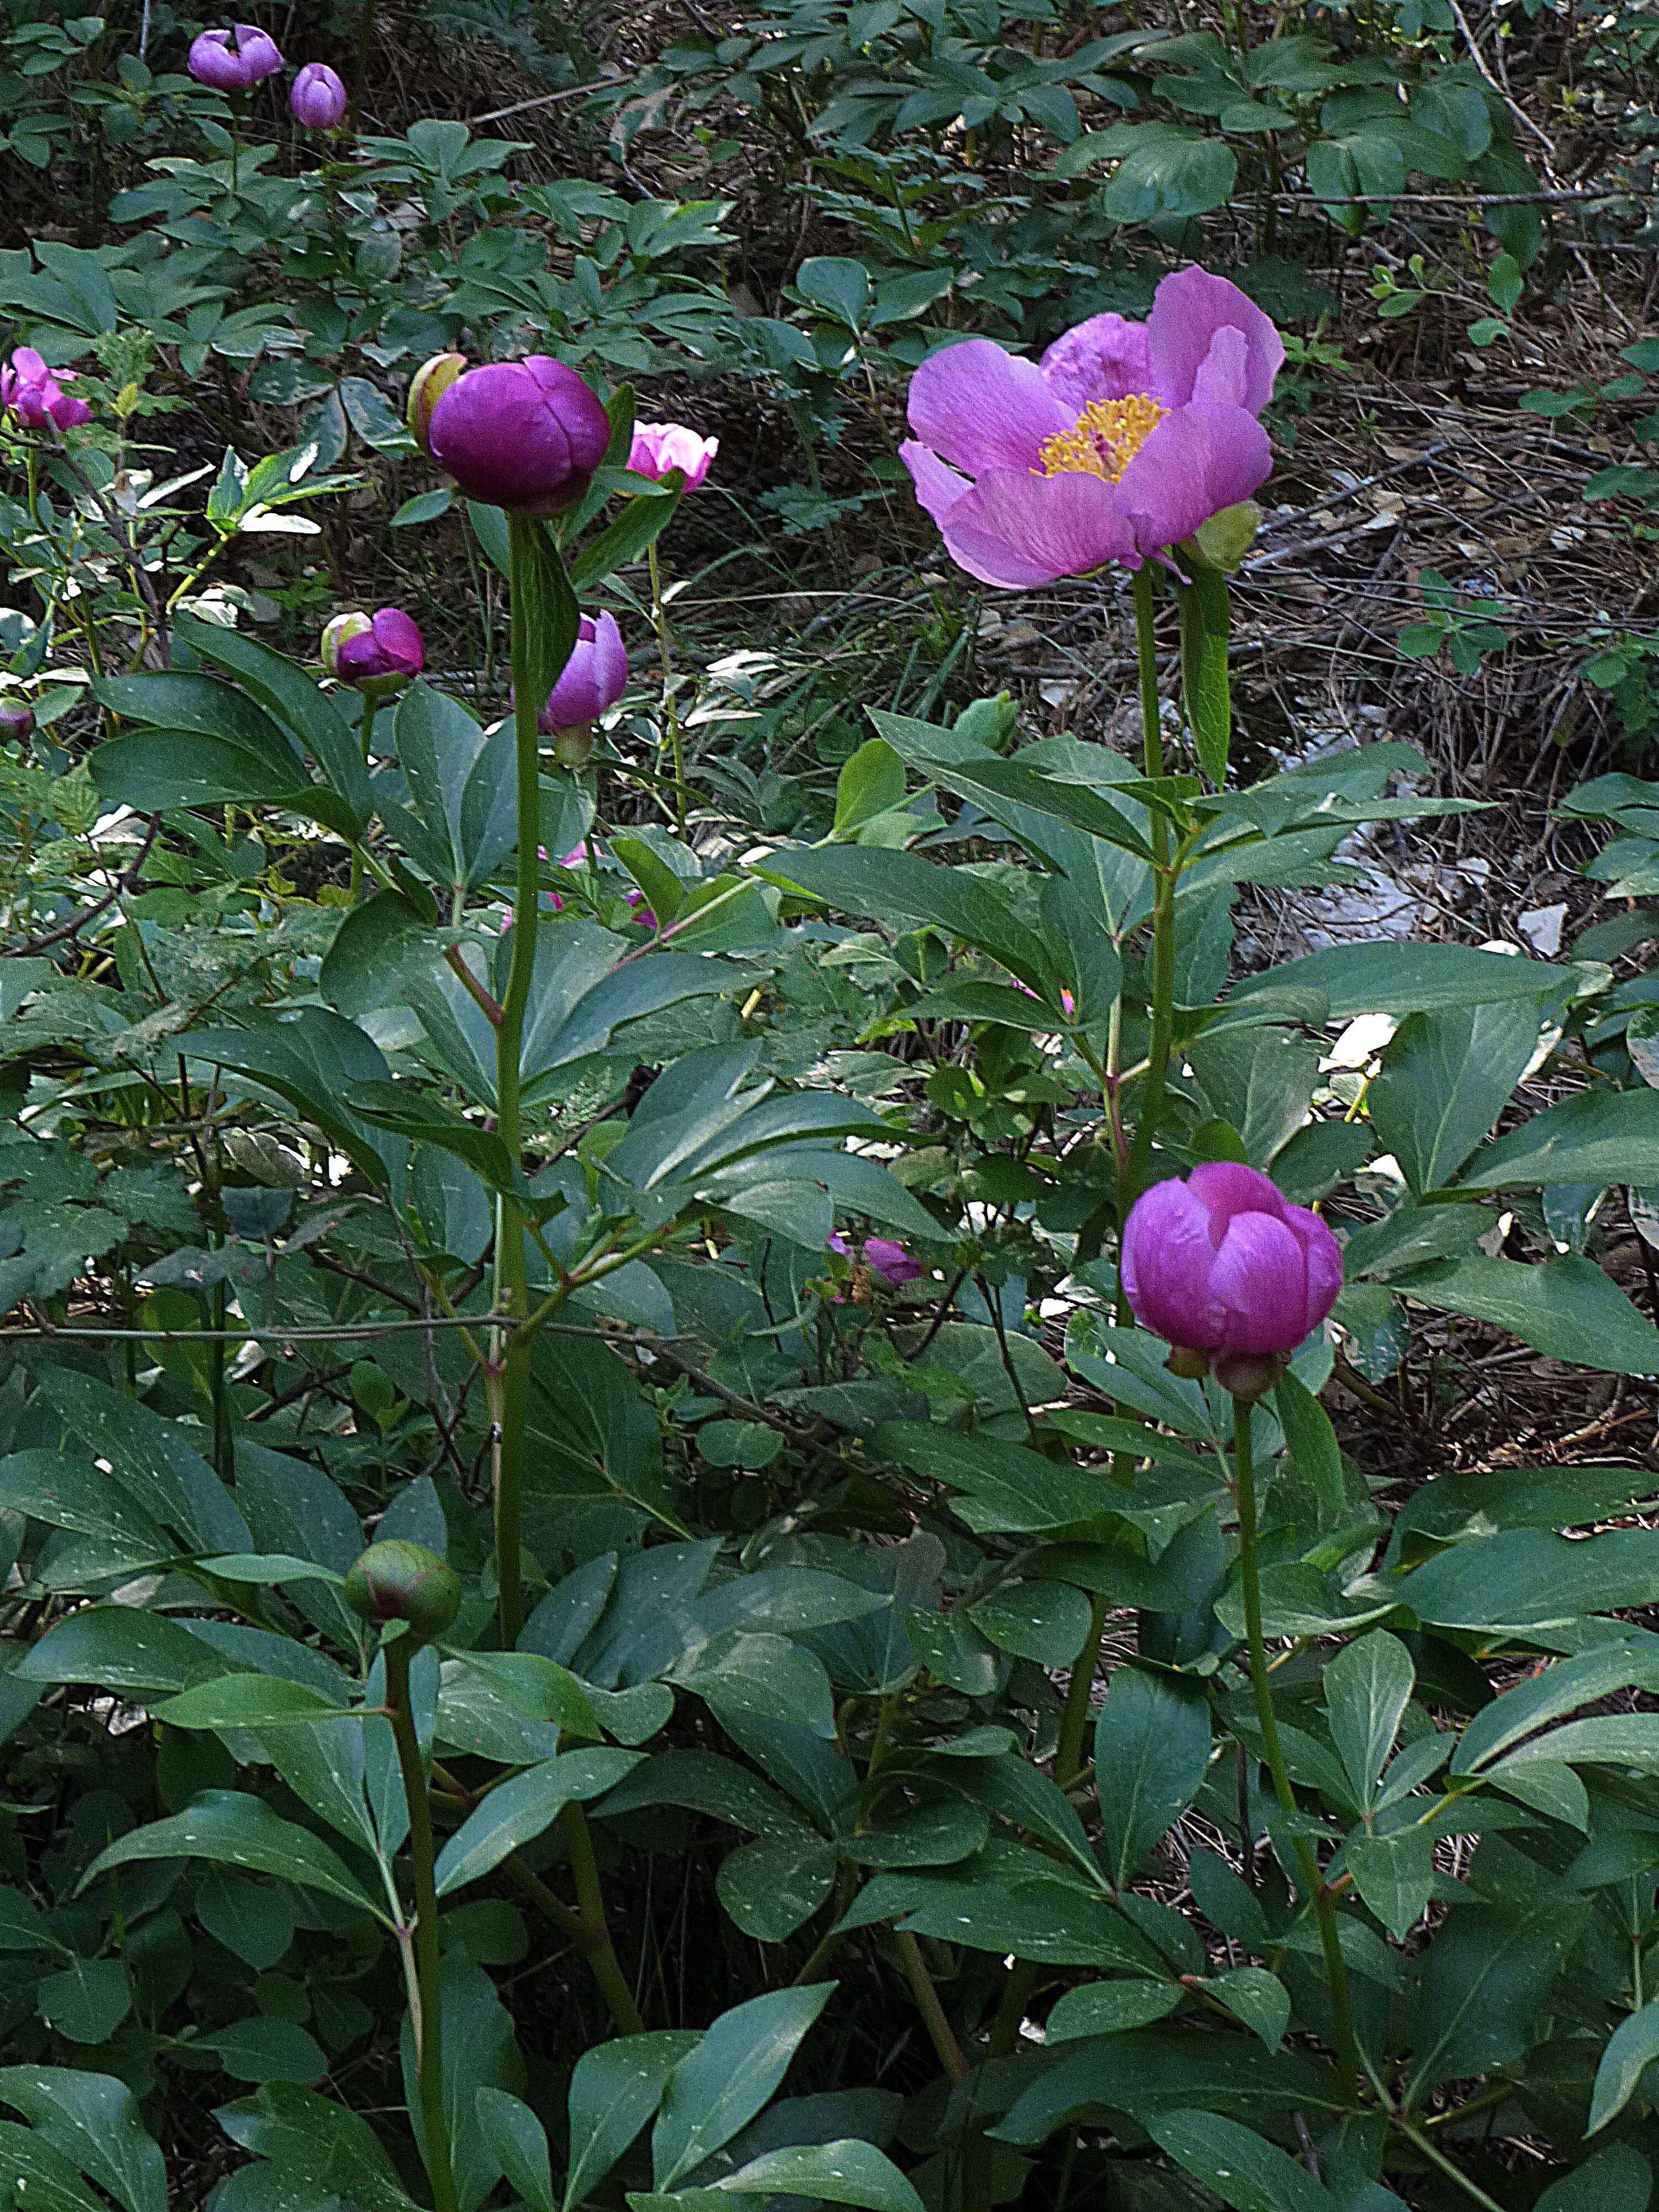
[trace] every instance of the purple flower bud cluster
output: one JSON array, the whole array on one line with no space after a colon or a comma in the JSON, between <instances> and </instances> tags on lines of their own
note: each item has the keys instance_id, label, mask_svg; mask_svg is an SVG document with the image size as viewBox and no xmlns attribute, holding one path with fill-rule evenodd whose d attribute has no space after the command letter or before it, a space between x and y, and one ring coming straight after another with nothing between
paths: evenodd
<instances>
[{"instance_id":1,"label":"purple flower bud cluster","mask_svg":"<svg viewBox=\"0 0 1659 2212\"><path fill-rule=\"evenodd\" d=\"M858 1258L872 1276L885 1288L895 1290L922 1277L927 1270L897 1241L872 1236L865 1240ZM829 1249L843 1257L852 1257L851 1246L836 1232L829 1238Z\"/></svg>"}]
</instances>

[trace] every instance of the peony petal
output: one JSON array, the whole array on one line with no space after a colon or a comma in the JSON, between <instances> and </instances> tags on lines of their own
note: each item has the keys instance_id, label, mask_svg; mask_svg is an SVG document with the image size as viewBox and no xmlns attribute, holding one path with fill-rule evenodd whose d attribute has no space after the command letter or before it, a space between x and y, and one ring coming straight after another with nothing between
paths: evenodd
<instances>
[{"instance_id":1,"label":"peony petal","mask_svg":"<svg viewBox=\"0 0 1659 2212\"><path fill-rule=\"evenodd\" d=\"M1285 1212L1289 1225L1303 1243L1307 1276L1305 1320L1307 1332L1319 1326L1329 1314L1344 1285L1342 1249L1327 1224L1310 1209L1288 1206Z\"/></svg>"},{"instance_id":2,"label":"peony petal","mask_svg":"<svg viewBox=\"0 0 1659 2212\"><path fill-rule=\"evenodd\" d=\"M1195 396L1198 378L1218 331L1229 326L1242 333L1247 350L1239 403L1253 414L1259 414L1272 393L1275 375L1284 359L1284 345L1270 318L1231 282L1195 267L1188 267L1162 280L1146 326L1153 392L1169 405L1180 408Z\"/></svg>"},{"instance_id":3,"label":"peony petal","mask_svg":"<svg viewBox=\"0 0 1659 2212\"><path fill-rule=\"evenodd\" d=\"M615 616L607 611L598 617L594 643L594 665L597 680L607 706L616 703L627 686L629 663Z\"/></svg>"},{"instance_id":4,"label":"peony petal","mask_svg":"<svg viewBox=\"0 0 1659 2212\"><path fill-rule=\"evenodd\" d=\"M1192 401L1199 404L1242 406L1245 404L1249 374L1249 346L1243 332L1231 325L1217 331L1194 378Z\"/></svg>"},{"instance_id":5,"label":"peony petal","mask_svg":"<svg viewBox=\"0 0 1659 2212\"><path fill-rule=\"evenodd\" d=\"M1252 415L1241 407L1194 403L1164 416L1127 466L1117 487L1120 503L1133 524L1136 548L1142 556L1152 556L1185 539L1212 515L1249 497L1272 473L1272 449L1266 432Z\"/></svg>"},{"instance_id":6,"label":"peony petal","mask_svg":"<svg viewBox=\"0 0 1659 2212\"><path fill-rule=\"evenodd\" d=\"M1056 340L1042 356L1040 366L1053 393L1074 416L1095 399L1116 398L1147 392L1152 383L1146 325L1109 312L1085 320Z\"/></svg>"},{"instance_id":7,"label":"peony petal","mask_svg":"<svg viewBox=\"0 0 1659 2212\"><path fill-rule=\"evenodd\" d=\"M1202 1164L1188 1178L1188 1187L1205 1206L1210 1216L1212 1245L1218 1248L1231 1218L1243 1212L1259 1212L1287 1220L1291 1209L1268 1176L1243 1164L1223 1161Z\"/></svg>"},{"instance_id":8,"label":"peony petal","mask_svg":"<svg viewBox=\"0 0 1659 2212\"><path fill-rule=\"evenodd\" d=\"M909 425L915 436L947 462L975 476L991 470L1027 471L1037 466L1043 441L1072 428L1078 410L1062 405L1036 363L1012 355L990 340L970 340L933 355L916 372L910 384L908 409Z\"/></svg>"},{"instance_id":9,"label":"peony petal","mask_svg":"<svg viewBox=\"0 0 1659 2212\"><path fill-rule=\"evenodd\" d=\"M920 505L941 528L946 512L972 488L969 480L946 465L930 448L915 441L907 441L899 447L900 456L912 476Z\"/></svg>"},{"instance_id":10,"label":"peony petal","mask_svg":"<svg viewBox=\"0 0 1659 2212\"><path fill-rule=\"evenodd\" d=\"M1208 1279L1216 1255L1209 1237L1207 1209L1187 1183L1173 1179L1152 1185L1133 1207L1123 1236L1121 1269L1124 1291L1139 1322L1173 1345L1206 1351L1222 1343L1226 1315Z\"/></svg>"},{"instance_id":11,"label":"peony petal","mask_svg":"<svg viewBox=\"0 0 1659 2212\"><path fill-rule=\"evenodd\" d=\"M1091 572L1111 560L1133 557L1133 532L1121 509L1115 487L1101 477L1076 471L1045 477L1025 471L997 471L988 474L949 509L940 524L947 550L957 564L983 582L1010 588L1024 588Z\"/></svg>"},{"instance_id":12,"label":"peony petal","mask_svg":"<svg viewBox=\"0 0 1659 2212\"><path fill-rule=\"evenodd\" d=\"M1209 1271L1209 1287L1225 1310L1220 1349L1231 1353L1267 1354L1292 1351L1307 1335L1308 1278L1303 1243L1285 1221L1267 1212L1240 1212L1231 1219Z\"/></svg>"}]
</instances>

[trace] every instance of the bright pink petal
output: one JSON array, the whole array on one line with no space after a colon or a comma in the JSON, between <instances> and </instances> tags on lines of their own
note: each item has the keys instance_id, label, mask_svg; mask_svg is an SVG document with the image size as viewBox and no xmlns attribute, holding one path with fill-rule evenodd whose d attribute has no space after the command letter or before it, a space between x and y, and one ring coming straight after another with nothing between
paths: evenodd
<instances>
[{"instance_id":1,"label":"bright pink petal","mask_svg":"<svg viewBox=\"0 0 1659 2212\"><path fill-rule=\"evenodd\" d=\"M1285 1221L1265 1212L1241 1212L1231 1218L1208 1273L1209 1289L1225 1309L1221 1348L1229 1353L1271 1354L1293 1350L1307 1334L1308 1278L1303 1243Z\"/></svg>"},{"instance_id":2,"label":"bright pink petal","mask_svg":"<svg viewBox=\"0 0 1659 2212\"><path fill-rule=\"evenodd\" d=\"M1303 1243L1307 1276L1307 1291L1304 1334L1321 1325L1332 1309L1343 1285L1343 1263L1340 1246L1325 1222L1310 1209L1288 1206L1285 1212L1289 1225Z\"/></svg>"},{"instance_id":3,"label":"bright pink petal","mask_svg":"<svg viewBox=\"0 0 1659 2212\"><path fill-rule=\"evenodd\" d=\"M1113 486L1103 478L1078 471L1044 477L1025 471L997 471L984 476L939 521L947 550L957 564L983 582L1008 588L1024 588L1092 571L1111 560L1134 557L1134 538Z\"/></svg>"},{"instance_id":4,"label":"bright pink petal","mask_svg":"<svg viewBox=\"0 0 1659 2212\"><path fill-rule=\"evenodd\" d=\"M1165 416L1125 469L1117 488L1119 500L1133 528L1135 544L1142 556L1155 554L1188 538L1207 518L1250 496L1272 472L1272 450L1267 434L1253 415L1239 406L1195 403Z\"/></svg>"},{"instance_id":5,"label":"bright pink petal","mask_svg":"<svg viewBox=\"0 0 1659 2212\"><path fill-rule=\"evenodd\" d=\"M1054 341L1042 357L1041 369L1056 398L1075 416L1092 400L1116 398L1147 392L1152 383L1146 325L1110 312L1086 319Z\"/></svg>"},{"instance_id":6,"label":"bright pink petal","mask_svg":"<svg viewBox=\"0 0 1659 2212\"><path fill-rule=\"evenodd\" d=\"M916 372L909 386L908 422L916 437L946 461L975 476L992 470L1027 471L1038 466L1043 441L1072 428L1077 410L1063 405L1035 362L1012 356L990 340L971 340L933 355Z\"/></svg>"},{"instance_id":7,"label":"bright pink petal","mask_svg":"<svg viewBox=\"0 0 1659 2212\"><path fill-rule=\"evenodd\" d=\"M1226 1316L1209 1279L1217 1255L1210 1240L1208 1210L1187 1183L1172 1179L1152 1185L1133 1207L1123 1233L1121 1269L1124 1291L1139 1322L1171 1344L1194 1349L1213 1349L1223 1342Z\"/></svg>"},{"instance_id":8,"label":"bright pink petal","mask_svg":"<svg viewBox=\"0 0 1659 2212\"><path fill-rule=\"evenodd\" d=\"M1266 405L1285 354L1281 339L1271 319L1233 283L1197 267L1189 267L1164 278L1158 287L1146 328L1153 392L1168 404L1178 408L1194 397L1199 377L1218 331L1230 327L1241 332L1247 349L1239 404L1255 415Z\"/></svg>"},{"instance_id":9,"label":"bright pink petal","mask_svg":"<svg viewBox=\"0 0 1659 2212\"><path fill-rule=\"evenodd\" d=\"M905 441L899 448L900 456L912 476L919 503L935 522L942 526L945 514L972 488L969 479L946 465L929 447L916 441Z\"/></svg>"},{"instance_id":10,"label":"bright pink petal","mask_svg":"<svg viewBox=\"0 0 1659 2212\"><path fill-rule=\"evenodd\" d=\"M1243 1164L1224 1161L1202 1164L1192 1171L1187 1185L1205 1206L1211 1218L1210 1241L1218 1249L1233 1216L1243 1212L1261 1212L1282 1219L1289 1219L1289 1206L1267 1175Z\"/></svg>"}]
</instances>

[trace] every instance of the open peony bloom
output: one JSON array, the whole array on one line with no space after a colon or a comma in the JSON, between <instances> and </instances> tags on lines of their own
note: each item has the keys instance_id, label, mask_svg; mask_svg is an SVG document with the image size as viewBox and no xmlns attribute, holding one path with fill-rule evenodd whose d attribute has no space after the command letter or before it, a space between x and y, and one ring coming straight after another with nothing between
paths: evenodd
<instances>
[{"instance_id":1,"label":"open peony bloom","mask_svg":"<svg viewBox=\"0 0 1659 2212\"><path fill-rule=\"evenodd\" d=\"M326 64L313 62L301 68L291 88L289 103L293 117L305 128L320 131L334 130L340 124L348 106L347 88L337 73Z\"/></svg>"},{"instance_id":2,"label":"open peony bloom","mask_svg":"<svg viewBox=\"0 0 1659 2212\"><path fill-rule=\"evenodd\" d=\"M410 421L417 439L470 500L532 516L550 516L580 500L610 445L611 426L603 403L574 370L546 356L456 371L453 355L426 363L411 386Z\"/></svg>"},{"instance_id":3,"label":"open peony bloom","mask_svg":"<svg viewBox=\"0 0 1659 2212\"><path fill-rule=\"evenodd\" d=\"M630 471L660 483L672 469L682 471L686 491L699 489L705 482L719 447L719 439L704 438L684 425L669 423L635 422L628 465Z\"/></svg>"},{"instance_id":4,"label":"open peony bloom","mask_svg":"<svg viewBox=\"0 0 1659 2212\"><path fill-rule=\"evenodd\" d=\"M1271 472L1271 447L1259 420L1285 354L1272 320L1229 281L1191 266L1164 279L1144 324L1109 313L1081 323L1049 346L1040 364L1010 354L989 340L971 340L931 356L913 377L908 407L914 437L900 448L922 506L939 526L951 558L979 580L1020 589L1091 571L1115 559L1133 567L1164 556L1216 514L1247 500Z\"/></svg>"},{"instance_id":5,"label":"open peony bloom","mask_svg":"<svg viewBox=\"0 0 1659 2212\"><path fill-rule=\"evenodd\" d=\"M319 654L327 672L371 697L402 689L424 669L424 647L421 631L410 617L398 609L379 609L372 617L356 611L334 617L322 634Z\"/></svg>"},{"instance_id":6,"label":"open peony bloom","mask_svg":"<svg viewBox=\"0 0 1659 2212\"><path fill-rule=\"evenodd\" d=\"M50 427L60 433L83 424L90 419L91 410L88 404L63 388L76 380L72 371L50 368L41 355L33 348L21 346L13 351L9 366L0 371L0 404L22 428L38 430Z\"/></svg>"},{"instance_id":7,"label":"open peony bloom","mask_svg":"<svg viewBox=\"0 0 1659 2212\"><path fill-rule=\"evenodd\" d=\"M565 667L537 720L543 734L555 735L592 724L621 698L628 683L629 662L615 617L606 611L596 617L581 616L577 640Z\"/></svg>"},{"instance_id":8,"label":"open peony bloom","mask_svg":"<svg viewBox=\"0 0 1659 2212\"><path fill-rule=\"evenodd\" d=\"M1124 1290L1138 1321L1181 1351L1214 1355L1210 1364L1224 1388L1295 1350L1330 1311L1342 1286L1341 1252L1328 1227L1310 1210L1289 1204L1267 1176L1247 1166L1226 1162L1201 1164L1186 1179L1157 1182L1133 1206L1123 1232L1121 1272Z\"/></svg>"},{"instance_id":9,"label":"open peony bloom","mask_svg":"<svg viewBox=\"0 0 1659 2212\"><path fill-rule=\"evenodd\" d=\"M193 40L187 57L188 72L202 83L219 91L244 91L283 68L283 56L270 35L255 26L240 22L231 29L218 28L204 31Z\"/></svg>"}]
</instances>

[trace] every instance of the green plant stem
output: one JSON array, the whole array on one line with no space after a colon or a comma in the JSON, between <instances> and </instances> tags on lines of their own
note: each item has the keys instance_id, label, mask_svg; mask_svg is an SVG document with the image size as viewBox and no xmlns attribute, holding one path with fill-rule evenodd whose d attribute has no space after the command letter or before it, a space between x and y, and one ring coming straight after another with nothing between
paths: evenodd
<instances>
[{"instance_id":1,"label":"green plant stem","mask_svg":"<svg viewBox=\"0 0 1659 2212\"><path fill-rule=\"evenodd\" d=\"M360 728L360 750L366 768L370 759L373 732L379 703L366 695L362 701ZM353 847L350 867L349 896L353 906L362 901L364 878L364 856L361 844Z\"/></svg>"},{"instance_id":2,"label":"green plant stem","mask_svg":"<svg viewBox=\"0 0 1659 2212\"><path fill-rule=\"evenodd\" d=\"M1157 810L1149 810L1149 829L1152 855L1154 900L1149 1051L1128 1163L1120 1183L1120 1218L1123 1218L1146 1184L1152 1146L1164 1104L1172 1036L1175 957L1175 872L1170 860L1168 823ZM1145 563L1134 574L1133 588L1145 774L1149 781L1160 778L1164 771L1155 629L1155 573Z\"/></svg>"},{"instance_id":3,"label":"green plant stem","mask_svg":"<svg viewBox=\"0 0 1659 2212\"><path fill-rule=\"evenodd\" d=\"M1100 1645L1109 1607L1108 1600L1097 1595L1092 1601L1090 1627L1073 1667L1063 1710L1054 1767L1055 1779L1062 1789L1073 1787L1082 1764L1082 1747L1093 1710L1091 1694L1099 1660Z\"/></svg>"},{"instance_id":4,"label":"green plant stem","mask_svg":"<svg viewBox=\"0 0 1659 2212\"><path fill-rule=\"evenodd\" d=\"M413 1717L410 1691L410 1666L417 1642L408 1630L383 1646L388 1706L406 1799L416 1910L415 1945L419 2004L414 2024L426 2165L436 2212L458 2212L443 2094L441 2047L441 1979L434 1846L428 1790Z\"/></svg>"},{"instance_id":5,"label":"green plant stem","mask_svg":"<svg viewBox=\"0 0 1659 2212\"><path fill-rule=\"evenodd\" d=\"M538 921L540 820L539 747L531 640L526 622L515 618L512 629L517 800L517 848L512 949L500 1023L495 1030L497 1131L515 1169L522 1150L520 1065L523 1032L535 961ZM495 1431L495 1526L501 1644L512 1651L522 1630L521 1504L530 1346L511 1326L493 1340L489 1386ZM511 1322L526 1319L529 1304L525 1223L518 1200L503 1193L497 1211L498 1303ZM526 535L538 526L516 514L508 517L510 566L515 609L524 609L519 585L533 555Z\"/></svg>"},{"instance_id":6,"label":"green plant stem","mask_svg":"<svg viewBox=\"0 0 1659 2212\"><path fill-rule=\"evenodd\" d=\"M662 594L657 549L654 540L647 549L648 572L651 588L653 619L658 641L663 682L663 708L672 752L676 828L683 837L685 830L687 794L684 777L683 738L673 694L672 633Z\"/></svg>"},{"instance_id":7,"label":"green plant stem","mask_svg":"<svg viewBox=\"0 0 1659 2212\"><path fill-rule=\"evenodd\" d=\"M1257 1516L1252 1451L1252 1406L1245 1401L1235 1398L1236 1480L1240 1547L1240 1572L1249 1671L1267 1765L1281 1808L1294 1820L1299 1810L1285 1762L1273 1704L1262 1632ZM1333 2005L1340 2067L1346 2095L1357 2096L1360 2068L1353 2027L1346 1963L1341 1954L1334 1905L1325 1890L1322 1875L1311 1841L1298 1832L1293 1838L1293 1847L1306 1892L1316 1913Z\"/></svg>"},{"instance_id":8,"label":"green plant stem","mask_svg":"<svg viewBox=\"0 0 1659 2212\"><path fill-rule=\"evenodd\" d=\"M1442 2153L1427 2136L1409 2123L1396 2118L1394 2125L1408 2140L1484 2212L1504 2212L1504 2209Z\"/></svg>"},{"instance_id":9,"label":"green plant stem","mask_svg":"<svg viewBox=\"0 0 1659 2212\"><path fill-rule=\"evenodd\" d=\"M968 2079L969 2066L945 2013L914 1934L897 1929L894 1937L901 1964L942 2067L955 2082Z\"/></svg>"},{"instance_id":10,"label":"green plant stem","mask_svg":"<svg viewBox=\"0 0 1659 2212\"><path fill-rule=\"evenodd\" d=\"M645 2024L618 1961L609 1931L599 1875L586 1818L580 1803L571 1802L562 1810L560 1822L572 1868L580 1912L587 1934L583 1944L591 1968L617 2026L624 2034L642 2033Z\"/></svg>"}]
</instances>

